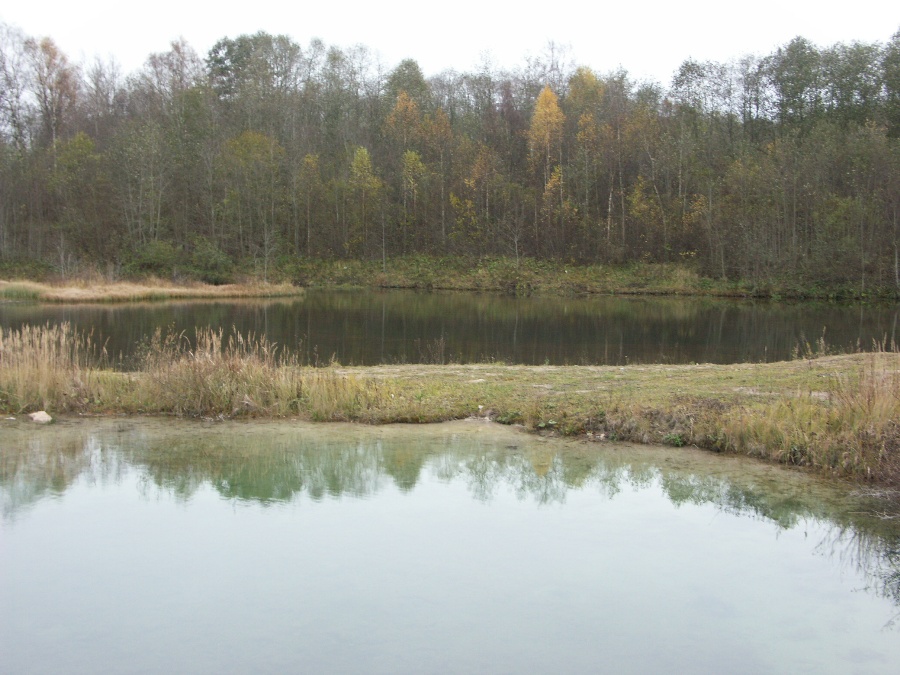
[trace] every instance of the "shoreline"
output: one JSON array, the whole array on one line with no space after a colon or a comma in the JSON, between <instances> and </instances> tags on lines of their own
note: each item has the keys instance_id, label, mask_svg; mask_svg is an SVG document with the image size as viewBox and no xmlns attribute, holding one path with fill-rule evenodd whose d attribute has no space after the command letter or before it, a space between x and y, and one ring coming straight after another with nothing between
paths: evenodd
<instances>
[{"instance_id":1,"label":"shoreline","mask_svg":"<svg viewBox=\"0 0 900 675\"><path fill-rule=\"evenodd\" d=\"M529 259L408 256L387 261L330 259L292 259L271 270L270 282L263 281L261 274L251 269L232 275L236 283L212 285L189 279L177 283L150 276L132 280L111 280L89 269L83 277L60 279L24 270L6 270L7 281L0 281L0 299L54 303L160 301L170 299L285 297L300 295L307 289L402 289L432 291L486 292L520 296L576 296L599 295L716 297L716 298L818 301L850 300L873 301L897 300L898 289L888 286L874 287L864 290L849 286L822 287L805 285L802 279L774 279L763 282L718 279L704 276L690 266L677 263L581 264Z\"/></svg>"}]
</instances>

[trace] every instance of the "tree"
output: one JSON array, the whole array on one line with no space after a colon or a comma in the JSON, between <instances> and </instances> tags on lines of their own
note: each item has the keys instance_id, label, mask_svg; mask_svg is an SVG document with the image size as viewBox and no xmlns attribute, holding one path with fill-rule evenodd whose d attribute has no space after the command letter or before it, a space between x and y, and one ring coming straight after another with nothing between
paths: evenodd
<instances>
[{"instance_id":1,"label":"tree","mask_svg":"<svg viewBox=\"0 0 900 675\"><path fill-rule=\"evenodd\" d=\"M315 154L307 154L303 159L300 169L295 176L296 186L304 193L306 230L306 256L312 256L311 231L312 208L315 201L320 197L323 186L320 171L319 156ZM299 255L300 251L299 238L299 223L295 219L295 231L294 236L295 254Z\"/></svg>"},{"instance_id":2,"label":"tree","mask_svg":"<svg viewBox=\"0 0 900 675\"><path fill-rule=\"evenodd\" d=\"M540 181L544 195L557 194L562 201L564 196L561 172L558 176L560 183L557 189L548 192L545 187L549 185L555 163L562 164L562 140L565 117L559 105L557 95L546 85L537 99L528 134L532 163L536 176ZM535 250L540 251L540 239L536 229L535 236ZM560 200L558 211L560 218L564 218L563 204ZM555 209L544 209L544 213L552 213ZM565 228L562 222L559 227Z\"/></svg>"},{"instance_id":3,"label":"tree","mask_svg":"<svg viewBox=\"0 0 900 675\"><path fill-rule=\"evenodd\" d=\"M580 197L581 212L580 217L589 239L594 238L599 252L600 234L600 212L599 195L595 195L596 188L599 184L598 177L600 173L600 161L602 150L602 143L601 128L593 114L587 112L582 114L578 121L578 131L576 136L577 164L576 174L579 183L577 193ZM592 237L591 233L596 228L596 234Z\"/></svg>"},{"instance_id":4,"label":"tree","mask_svg":"<svg viewBox=\"0 0 900 675\"><path fill-rule=\"evenodd\" d=\"M562 162L562 136L565 117L559 105L558 96L546 85L537 99L528 134L532 155L532 161L542 176L544 185L548 182L553 165L555 161Z\"/></svg>"},{"instance_id":5,"label":"tree","mask_svg":"<svg viewBox=\"0 0 900 675\"><path fill-rule=\"evenodd\" d=\"M166 196L160 210L168 225L167 234L177 245L185 245L192 237L191 227L204 226L215 240L214 158L220 149L221 138L215 138L217 118L212 92L206 84L201 59L183 39L171 43L168 51L150 55L139 73L131 79L132 97L141 107L140 119L153 128L155 146L153 150L159 158L160 175L165 177Z\"/></svg>"},{"instance_id":6,"label":"tree","mask_svg":"<svg viewBox=\"0 0 900 675\"><path fill-rule=\"evenodd\" d=\"M203 64L194 49L182 39L171 42L169 51L151 54L147 59L139 77L146 90L150 92L161 111L171 114L182 101L181 95L201 83L203 75Z\"/></svg>"},{"instance_id":7,"label":"tree","mask_svg":"<svg viewBox=\"0 0 900 675\"><path fill-rule=\"evenodd\" d=\"M227 182L227 190L224 202L225 209L233 223L237 225L238 248L241 253L256 256L262 254L264 267L264 275L267 279L269 259L277 251L284 196L284 187L280 168L284 150L273 138L253 131L247 131L226 142L222 158L222 163Z\"/></svg>"},{"instance_id":8,"label":"tree","mask_svg":"<svg viewBox=\"0 0 900 675\"><path fill-rule=\"evenodd\" d=\"M414 100L404 91L400 91L396 99L396 103L387 118L385 125L389 135L393 137L399 144L401 149L405 150L409 148L413 139L418 136L421 122L421 117L418 106Z\"/></svg>"},{"instance_id":9,"label":"tree","mask_svg":"<svg viewBox=\"0 0 900 675\"><path fill-rule=\"evenodd\" d=\"M854 42L850 44L837 44L821 52L821 65L823 73L823 104L830 117L845 125L850 123L863 124L868 120L876 120L882 100L884 81L882 70L882 50L879 45Z\"/></svg>"},{"instance_id":10,"label":"tree","mask_svg":"<svg viewBox=\"0 0 900 675\"><path fill-rule=\"evenodd\" d=\"M109 189L107 178L102 166L102 159L93 142L85 133L79 132L69 140L60 143L56 151L57 161L49 178L58 202L56 229L58 233L57 247L60 263L60 271L66 275L74 258L85 255L95 259L109 259L116 246L116 232L105 211L109 203L103 198Z\"/></svg>"},{"instance_id":11,"label":"tree","mask_svg":"<svg viewBox=\"0 0 900 675\"><path fill-rule=\"evenodd\" d=\"M0 139L11 144L19 154L24 154L30 140L30 122L34 111L28 96L28 69L26 49L26 39L21 31L0 22Z\"/></svg>"},{"instance_id":12,"label":"tree","mask_svg":"<svg viewBox=\"0 0 900 675\"><path fill-rule=\"evenodd\" d=\"M661 191L662 177L659 170L660 158L665 149L662 143L658 114L652 108L645 106L638 106L632 115L628 127L628 135L632 145L640 150L640 169L631 194L631 212L633 223L639 227L639 250L642 255L654 256L658 260L667 260L669 249L669 237L667 213L669 206ZM652 191L653 208L638 208L638 204L643 205L643 198ZM662 242L658 244L660 229Z\"/></svg>"},{"instance_id":13,"label":"tree","mask_svg":"<svg viewBox=\"0 0 900 675\"><path fill-rule=\"evenodd\" d=\"M570 157L569 174L572 180L571 190L579 205L579 218L582 230L589 241L594 238L595 251L599 252L602 203L601 192L602 175L603 137L600 117L602 110L605 87L592 70L582 67L577 69L569 80L567 96L564 105L568 126L567 137L576 141L570 146L574 156Z\"/></svg>"},{"instance_id":14,"label":"tree","mask_svg":"<svg viewBox=\"0 0 900 675\"><path fill-rule=\"evenodd\" d=\"M549 179L546 183L541 201L541 215L545 225L544 232L548 242L547 248L559 258L564 258L570 255L568 234L566 224L574 214L574 209L564 193L563 172L561 165L553 168Z\"/></svg>"},{"instance_id":15,"label":"tree","mask_svg":"<svg viewBox=\"0 0 900 675\"><path fill-rule=\"evenodd\" d=\"M900 29L892 37L890 41L885 47L881 65L883 73L886 97L885 104L885 115L887 122L889 137L894 138L900 138Z\"/></svg>"},{"instance_id":16,"label":"tree","mask_svg":"<svg viewBox=\"0 0 900 675\"><path fill-rule=\"evenodd\" d=\"M449 118L442 108L438 108L433 115L427 115L423 121L422 130L423 141L427 152L432 156L436 155L438 164L437 174L439 179L440 191L439 200L440 206L441 246L446 250L447 238L446 203L447 158L450 153L453 139L453 135Z\"/></svg>"},{"instance_id":17,"label":"tree","mask_svg":"<svg viewBox=\"0 0 900 675\"><path fill-rule=\"evenodd\" d=\"M206 62L212 89L229 115L230 121L240 129L252 129L273 137L282 142L287 142L294 131L297 110L295 99L302 80L301 70L304 66L301 47L285 35L274 35L261 31L252 35L242 35L234 39L226 38L217 42L209 52Z\"/></svg>"},{"instance_id":18,"label":"tree","mask_svg":"<svg viewBox=\"0 0 900 675\"><path fill-rule=\"evenodd\" d=\"M388 76L385 89L389 100L396 100L404 92L418 106L430 107L430 89L417 62L412 59L404 59Z\"/></svg>"},{"instance_id":19,"label":"tree","mask_svg":"<svg viewBox=\"0 0 900 675\"><path fill-rule=\"evenodd\" d=\"M113 193L116 198L116 207L126 228L127 244L138 247L159 239L162 233L163 208L164 198L170 185L164 154L165 147L160 126L155 120L150 119L143 122L137 121L125 125L120 129L110 153L110 160L117 169L112 175Z\"/></svg>"},{"instance_id":20,"label":"tree","mask_svg":"<svg viewBox=\"0 0 900 675\"><path fill-rule=\"evenodd\" d=\"M82 107L84 118L84 130L89 130L95 140L108 143L114 138L117 125L124 116L125 93L120 68L114 60L105 63L98 58L92 64L86 74Z\"/></svg>"},{"instance_id":21,"label":"tree","mask_svg":"<svg viewBox=\"0 0 900 675\"><path fill-rule=\"evenodd\" d=\"M76 102L79 80L76 68L70 65L67 58L50 38L42 38L41 40L27 39L24 46L32 73L31 82L33 93L37 101L40 120L40 137L45 147L53 147L61 133Z\"/></svg>"},{"instance_id":22,"label":"tree","mask_svg":"<svg viewBox=\"0 0 900 675\"><path fill-rule=\"evenodd\" d=\"M568 85L568 94L565 100L566 115L571 119L578 119L585 114L596 114L602 105L604 86L593 71L585 67L579 67L569 80Z\"/></svg>"},{"instance_id":23,"label":"tree","mask_svg":"<svg viewBox=\"0 0 900 675\"><path fill-rule=\"evenodd\" d=\"M784 47L778 49L767 61L768 76L775 93L775 103L777 117L784 131L795 126L803 130L808 130L810 124L821 111L821 55L815 46L806 38L796 37Z\"/></svg>"},{"instance_id":24,"label":"tree","mask_svg":"<svg viewBox=\"0 0 900 675\"><path fill-rule=\"evenodd\" d=\"M614 207L614 197L618 196L620 231L620 256L626 253L626 175L628 171L628 152L626 146L626 128L629 115L633 106L631 92L632 86L625 72L620 70L607 78L604 84L601 132L603 151L603 163L608 172L607 245L612 243L611 236Z\"/></svg>"},{"instance_id":25,"label":"tree","mask_svg":"<svg viewBox=\"0 0 900 675\"><path fill-rule=\"evenodd\" d=\"M405 251L408 224L412 223L418 232L418 198L427 175L427 170L419 154L412 150L407 150L404 154L402 160L403 226L404 234L403 238ZM410 216L410 202L413 210Z\"/></svg>"},{"instance_id":26,"label":"tree","mask_svg":"<svg viewBox=\"0 0 900 675\"><path fill-rule=\"evenodd\" d=\"M219 40L203 62L183 40L148 58L141 70L124 79L114 63L95 63L80 70L48 39L32 39L0 23L0 256L41 258L114 260L146 247L154 261L193 254L196 268L223 279L230 263L258 262L264 273L282 242L295 254L373 256L378 218L382 225L382 253L440 252L571 257L614 261L692 259L707 273L736 278L864 286L900 284L900 149L900 32L886 44L853 43L819 47L800 37L768 55L727 63L687 60L677 69L667 92L654 83L635 85L622 70L601 77L587 67L572 69L556 48L509 72L485 62L469 73L444 72L427 80L413 59L385 71L363 46L342 50L314 41L302 49L285 36L260 33Z\"/></svg>"},{"instance_id":27,"label":"tree","mask_svg":"<svg viewBox=\"0 0 900 675\"><path fill-rule=\"evenodd\" d=\"M369 151L364 147L358 147L355 152L350 166L350 184L359 201L359 216L358 225L362 231L360 240L360 233L353 235L345 244L348 255L357 250L361 243L361 254L366 255L368 251L368 223L367 200L371 203L381 188L381 182L374 172Z\"/></svg>"}]
</instances>

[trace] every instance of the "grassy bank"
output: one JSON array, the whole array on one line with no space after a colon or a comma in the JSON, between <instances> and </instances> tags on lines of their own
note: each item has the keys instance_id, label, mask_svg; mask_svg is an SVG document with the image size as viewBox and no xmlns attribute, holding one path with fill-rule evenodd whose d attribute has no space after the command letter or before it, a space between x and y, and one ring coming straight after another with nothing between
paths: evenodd
<instances>
[{"instance_id":1,"label":"grassy bank","mask_svg":"<svg viewBox=\"0 0 900 675\"><path fill-rule=\"evenodd\" d=\"M289 271L292 280L301 285L319 287L366 287L488 291L524 295L538 294L563 295L592 293L601 294L641 294L740 295L749 293L750 289L702 277L689 268L679 265L636 264L619 266L605 265L577 265L545 260L497 258L465 258L411 256L389 260L383 268L381 261L337 260L296 260Z\"/></svg>"},{"instance_id":2,"label":"grassy bank","mask_svg":"<svg viewBox=\"0 0 900 675\"><path fill-rule=\"evenodd\" d=\"M597 440L624 440L675 445L693 444L715 451L733 452L883 484L900 483L900 355L894 352L832 356L767 364L600 367L589 366L415 365L356 368L301 366L295 356L283 353L265 340L206 331L198 334L193 349L183 335L156 335L147 347L138 372L122 373L105 368L103 350L65 326L0 332L0 411L13 415L43 409L55 414L169 414L203 417L261 416L377 423L438 421L476 416L566 435L582 434Z\"/></svg>"},{"instance_id":3,"label":"grassy bank","mask_svg":"<svg viewBox=\"0 0 900 675\"><path fill-rule=\"evenodd\" d=\"M799 299L897 298L897 288L869 286L866 290L848 286L820 286L800 279L726 280L704 276L688 263L581 264L531 259L409 256L388 260L383 268L381 261L295 259L285 264L281 271L283 278L303 286L324 287L368 287L490 291L521 295L634 294L650 294Z\"/></svg>"},{"instance_id":4,"label":"grassy bank","mask_svg":"<svg viewBox=\"0 0 900 675\"><path fill-rule=\"evenodd\" d=\"M186 285L177 285L154 279L148 279L141 282L106 282L87 280L54 283L41 283L29 281L0 281L0 300L43 302L52 303L117 302L130 302L187 299L228 299L289 296L301 294L303 290L288 283L272 284L257 282L245 284L232 284L216 286L198 283Z\"/></svg>"},{"instance_id":5,"label":"grassy bank","mask_svg":"<svg viewBox=\"0 0 900 675\"><path fill-rule=\"evenodd\" d=\"M113 301L207 297L258 297L266 295L289 295L297 292L296 287L341 288L388 288L486 291L520 295L651 294L740 297L834 299L896 297L898 289L869 287L865 293L850 287L823 287L804 283L802 279L772 279L765 282L715 279L701 275L692 265L681 263L655 264L638 263L618 265L598 264L574 264L547 260L500 258L407 256L388 259L384 265L381 260L313 259L289 257L280 259L268 271L268 279L276 280L276 284L262 283L262 272L251 265L236 268L228 277L245 280L242 284L210 286L198 282L179 286L152 279L136 282L108 283L102 275L87 273L82 279L55 280L47 270L0 268L0 275L7 278L42 279L47 283L17 282L0 282L0 297L58 302Z\"/></svg>"}]
</instances>

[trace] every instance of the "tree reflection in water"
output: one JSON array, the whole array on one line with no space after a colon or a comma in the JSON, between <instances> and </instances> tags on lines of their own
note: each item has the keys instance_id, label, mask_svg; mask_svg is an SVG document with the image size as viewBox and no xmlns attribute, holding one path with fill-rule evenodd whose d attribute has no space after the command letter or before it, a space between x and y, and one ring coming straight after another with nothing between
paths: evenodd
<instances>
[{"instance_id":1,"label":"tree reflection in water","mask_svg":"<svg viewBox=\"0 0 900 675\"><path fill-rule=\"evenodd\" d=\"M425 477L446 483L463 481L474 500L490 501L500 489L511 490L518 498L544 504L563 503L572 491L591 490L612 501L624 489L643 490L657 486L672 504L711 504L728 513L763 519L787 530L811 521L827 525L827 533L815 551L863 574L869 591L900 605L900 521L896 496L855 491L852 487L741 458L716 456L686 449L601 445L528 436L507 428L464 423L416 427L317 426L279 423L224 423L219 425L151 420L107 421L68 422L41 429L7 421L0 429L0 512L5 520L14 520L42 499L63 495L74 483L115 484L135 472L144 495L165 492L186 501L208 484L223 498L272 505L305 498L315 500L370 497L392 485L402 493L412 492Z\"/></svg>"},{"instance_id":2,"label":"tree reflection in water","mask_svg":"<svg viewBox=\"0 0 900 675\"><path fill-rule=\"evenodd\" d=\"M828 346L838 352L869 348L874 341L895 340L898 312L893 306L876 304L784 303L705 298L596 296L578 297L514 297L495 294L391 291L308 291L302 299L173 302L67 306L0 303L0 328L68 322L77 330L91 333L120 367L134 367L137 348L159 329L192 338L198 328L262 335L307 363L327 362L332 356L345 365L455 361L462 363L498 361L529 364L728 363L786 360L805 342L815 341L826 329Z\"/></svg>"}]
</instances>

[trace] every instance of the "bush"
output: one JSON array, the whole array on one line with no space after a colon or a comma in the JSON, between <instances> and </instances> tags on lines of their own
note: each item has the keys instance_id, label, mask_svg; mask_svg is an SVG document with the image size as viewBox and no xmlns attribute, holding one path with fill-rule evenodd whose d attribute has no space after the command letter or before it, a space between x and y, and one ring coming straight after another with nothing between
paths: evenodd
<instances>
[{"instance_id":1,"label":"bush","mask_svg":"<svg viewBox=\"0 0 900 675\"><path fill-rule=\"evenodd\" d=\"M200 280L210 284L219 285L231 282L234 269L234 263L230 257L211 241L199 237L194 243L191 259L192 270Z\"/></svg>"},{"instance_id":2,"label":"bush","mask_svg":"<svg viewBox=\"0 0 900 675\"><path fill-rule=\"evenodd\" d=\"M138 275L150 275L162 278L172 278L175 274L177 265L180 259L179 251L169 242L162 240L155 240L147 243L135 249L132 259L126 263L125 268L128 273Z\"/></svg>"}]
</instances>

